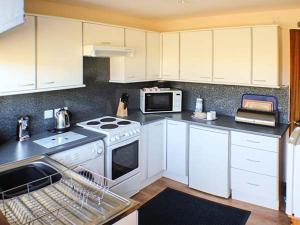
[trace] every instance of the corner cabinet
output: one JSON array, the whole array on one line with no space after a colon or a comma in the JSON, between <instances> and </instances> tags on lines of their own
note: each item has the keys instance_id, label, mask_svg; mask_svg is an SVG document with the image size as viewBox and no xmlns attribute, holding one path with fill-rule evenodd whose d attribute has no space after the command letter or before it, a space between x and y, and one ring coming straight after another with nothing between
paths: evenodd
<instances>
[{"instance_id":1,"label":"corner cabinet","mask_svg":"<svg viewBox=\"0 0 300 225\"><path fill-rule=\"evenodd\" d=\"M146 48L147 52L146 63L146 79L149 80L159 80L160 78L160 69L161 63L160 65L161 59L161 34L157 32L147 32L146 35Z\"/></svg>"},{"instance_id":2,"label":"corner cabinet","mask_svg":"<svg viewBox=\"0 0 300 225\"><path fill-rule=\"evenodd\" d=\"M63 87L72 87L83 85L83 66L82 43L82 23L79 21L54 17L38 16L37 19L37 89L47 89Z\"/></svg>"},{"instance_id":3,"label":"corner cabinet","mask_svg":"<svg viewBox=\"0 0 300 225\"><path fill-rule=\"evenodd\" d=\"M167 122L167 127L166 154L167 160L166 166L166 170L164 176L177 181L187 184L188 182L188 124L184 122L181 122L169 120Z\"/></svg>"},{"instance_id":4,"label":"corner cabinet","mask_svg":"<svg viewBox=\"0 0 300 225\"><path fill-rule=\"evenodd\" d=\"M163 33L162 38L162 79L165 80L179 80L179 76L180 70L179 66L180 54L180 47L179 49L180 43L179 32L172 32L168 33Z\"/></svg>"},{"instance_id":5,"label":"corner cabinet","mask_svg":"<svg viewBox=\"0 0 300 225\"><path fill-rule=\"evenodd\" d=\"M28 91L34 90L36 87L36 78L35 59L36 55L35 40L35 16L26 16L24 24L19 26L12 30L6 32L0 35L0 81L0 95L7 94L15 92Z\"/></svg>"},{"instance_id":6,"label":"corner cabinet","mask_svg":"<svg viewBox=\"0 0 300 225\"><path fill-rule=\"evenodd\" d=\"M141 168L142 186L146 186L160 178L161 178L163 170L165 169L165 141L166 131L165 120L162 120L155 122L142 126L141 145Z\"/></svg>"}]
</instances>

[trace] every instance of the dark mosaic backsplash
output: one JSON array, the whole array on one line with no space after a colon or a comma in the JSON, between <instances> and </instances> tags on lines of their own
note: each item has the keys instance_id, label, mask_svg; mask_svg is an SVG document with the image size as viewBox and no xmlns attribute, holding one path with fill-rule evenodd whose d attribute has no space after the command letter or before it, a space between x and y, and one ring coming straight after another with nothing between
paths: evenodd
<instances>
[{"instance_id":1,"label":"dark mosaic backsplash","mask_svg":"<svg viewBox=\"0 0 300 225\"><path fill-rule=\"evenodd\" d=\"M5 140L12 138L16 135L16 125L18 116L23 115L30 115L32 119L31 127L34 134L54 127L54 120L44 120L43 115L45 110L67 106L72 113L73 114L72 123L95 118L105 114L113 114L116 112L119 99L122 93L125 92L129 94L129 109L139 108L139 89L143 87L154 86L151 82L145 83L119 84L109 83L109 59L101 58L84 58L84 83L88 87L84 88L48 92L20 95L0 97L0 140Z\"/></svg>"},{"instance_id":2,"label":"dark mosaic backsplash","mask_svg":"<svg viewBox=\"0 0 300 225\"><path fill-rule=\"evenodd\" d=\"M125 84L119 84L109 83L109 59L89 58L84 58L84 82L88 87L84 88L30 94L0 97L0 140L4 141L14 137L16 133L16 124L18 116L23 115L30 115L32 119L31 127L34 134L54 127L54 119L46 120L43 119L43 114L45 110L67 106L73 114L72 123L95 118L107 114L113 114L116 112L119 98L124 91L130 95L129 109L139 109L139 88L146 87L157 86L156 82ZM257 88L190 83L168 82L164 82L159 84L181 89L183 92L183 109L188 110L194 110L196 97L201 96L204 100L204 104L205 110L216 110L219 114L233 115L240 104L240 99L243 93L251 93L270 94L278 97L281 114L281 122L287 123L288 119L288 88L278 89Z\"/></svg>"},{"instance_id":3,"label":"dark mosaic backsplash","mask_svg":"<svg viewBox=\"0 0 300 225\"><path fill-rule=\"evenodd\" d=\"M272 95L277 97L279 102L280 122L285 123L289 122L288 121L289 91L289 87L285 87L278 89L252 87L234 86L224 85L202 84L195 83L177 82L170 82L170 87L181 89L183 92L183 108L186 110L194 110L195 106L196 98L200 96L200 97L204 99L204 110L207 111L215 110L217 113L231 116L234 116L237 109L241 104L241 98L244 93L249 93L267 95Z\"/></svg>"}]
</instances>

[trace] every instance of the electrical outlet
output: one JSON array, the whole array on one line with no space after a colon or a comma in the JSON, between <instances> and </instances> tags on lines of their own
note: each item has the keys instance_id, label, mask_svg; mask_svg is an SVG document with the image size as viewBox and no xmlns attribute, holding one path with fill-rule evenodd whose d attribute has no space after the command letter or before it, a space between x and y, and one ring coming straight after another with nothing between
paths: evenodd
<instances>
[{"instance_id":1,"label":"electrical outlet","mask_svg":"<svg viewBox=\"0 0 300 225\"><path fill-rule=\"evenodd\" d=\"M48 110L44 111L44 119L49 119L53 118L53 110Z\"/></svg>"}]
</instances>

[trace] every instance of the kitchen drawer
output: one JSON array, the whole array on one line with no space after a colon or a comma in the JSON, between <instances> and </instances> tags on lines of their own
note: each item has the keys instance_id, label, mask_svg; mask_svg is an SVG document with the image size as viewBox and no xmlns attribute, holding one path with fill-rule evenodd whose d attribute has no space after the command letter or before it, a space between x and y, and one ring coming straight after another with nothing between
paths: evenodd
<instances>
[{"instance_id":1,"label":"kitchen drawer","mask_svg":"<svg viewBox=\"0 0 300 225\"><path fill-rule=\"evenodd\" d=\"M231 170L231 176L232 198L235 199L245 201L256 204L264 206L271 208L276 208L279 197L278 182L277 178L245 171L233 168Z\"/></svg>"},{"instance_id":2,"label":"kitchen drawer","mask_svg":"<svg viewBox=\"0 0 300 225\"><path fill-rule=\"evenodd\" d=\"M232 131L231 134L231 143L234 145L244 146L246 147L260 149L268 151L277 152L278 152L279 144L279 140L278 138L274 138L258 135L251 134L247 133L237 132Z\"/></svg>"},{"instance_id":3,"label":"kitchen drawer","mask_svg":"<svg viewBox=\"0 0 300 225\"><path fill-rule=\"evenodd\" d=\"M277 177L278 175L278 153L259 150L254 149L240 146L232 145L231 150L231 167L233 167L239 169L247 170L248 171L267 175Z\"/></svg>"}]
</instances>

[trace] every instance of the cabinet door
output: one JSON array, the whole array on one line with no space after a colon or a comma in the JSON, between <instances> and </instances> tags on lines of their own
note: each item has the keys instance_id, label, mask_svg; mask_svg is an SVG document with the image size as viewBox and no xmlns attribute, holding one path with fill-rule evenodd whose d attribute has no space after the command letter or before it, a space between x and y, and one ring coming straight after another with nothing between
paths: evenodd
<instances>
[{"instance_id":1,"label":"cabinet door","mask_svg":"<svg viewBox=\"0 0 300 225\"><path fill-rule=\"evenodd\" d=\"M189 153L189 186L195 189L215 195L227 198L229 197L229 141L228 132L194 126L190 126Z\"/></svg>"},{"instance_id":2,"label":"cabinet door","mask_svg":"<svg viewBox=\"0 0 300 225\"><path fill-rule=\"evenodd\" d=\"M0 35L0 81L0 94L2 93L18 91L24 91L31 90L35 89L35 81L36 77L35 64L35 18L32 16L26 16L26 20L25 24L19 26L14 29Z\"/></svg>"},{"instance_id":3,"label":"cabinet door","mask_svg":"<svg viewBox=\"0 0 300 225\"><path fill-rule=\"evenodd\" d=\"M149 125L148 142L148 167L147 165L148 171L148 177L151 177L163 171L164 148L164 140L165 132L164 126L165 122L163 121L158 121L160 122L156 122Z\"/></svg>"},{"instance_id":4,"label":"cabinet door","mask_svg":"<svg viewBox=\"0 0 300 225\"><path fill-rule=\"evenodd\" d=\"M187 183L187 124L183 122L172 121L168 121L167 124L167 167L166 176L172 179L176 180L180 182Z\"/></svg>"},{"instance_id":5,"label":"cabinet door","mask_svg":"<svg viewBox=\"0 0 300 225\"><path fill-rule=\"evenodd\" d=\"M252 84L266 86L279 86L279 59L278 30L278 26L270 26L268 27L254 27L252 32L253 38L253 67Z\"/></svg>"},{"instance_id":6,"label":"cabinet door","mask_svg":"<svg viewBox=\"0 0 300 225\"><path fill-rule=\"evenodd\" d=\"M79 85L83 85L83 67L82 44L82 22L62 18L44 17L38 17L37 36L37 75L38 87L39 89L48 88L52 88L70 86Z\"/></svg>"},{"instance_id":7,"label":"cabinet door","mask_svg":"<svg viewBox=\"0 0 300 225\"><path fill-rule=\"evenodd\" d=\"M251 82L251 28L234 28L230 29L226 29L214 30L214 68L213 81L216 83L243 84L250 84Z\"/></svg>"},{"instance_id":8,"label":"cabinet door","mask_svg":"<svg viewBox=\"0 0 300 225\"><path fill-rule=\"evenodd\" d=\"M212 55L213 51L212 46L212 31L191 31L189 32L181 32L180 35L180 80L187 81L210 82L212 79Z\"/></svg>"},{"instance_id":9,"label":"cabinet door","mask_svg":"<svg viewBox=\"0 0 300 225\"><path fill-rule=\"evenodd\" d=\"M147 32L147 61L146 59L147 70L146 72L147 80L156 80L160 78L160 55L161 35L160 33L152 32Z\"/></svg>"},{"instance_id":10,"label":"cabinet door","mask_svg":"<svg viewBox=\"0 0 300 225\"><path fill-rule=\"evenodd\" d=\"M105 45L120 46L124 47L124 28L122 28L90 23L84 23L83 26L83 41L84 45Z\"/></svg>"},{"instance_id":11,"label":"cabinet door","mask_svg":"<svg viewBox=\"0 0 300 225\"><path fill-rule=\"evenodd\" d=\"M126 47L133 48L134 48L134 55L131 57L125 57L125 77L126 81L142 81L146 79L146 33L143 31L131 29L126 29L125 32L125 43Z\"/></svg>"},{"instance_id":12,"label":"cabinet door","mask_svg":"<svg viewBox=\"0 0 300 225\"><path fill-rule=\"evenodd\" d=\"M162 78L168 80L178 80L179 78L179 34L180 33L177 32L173 33L163 33L162 38L163 38L162 43L163 52L162 63Z\"/></svg>"}]
</instances>

